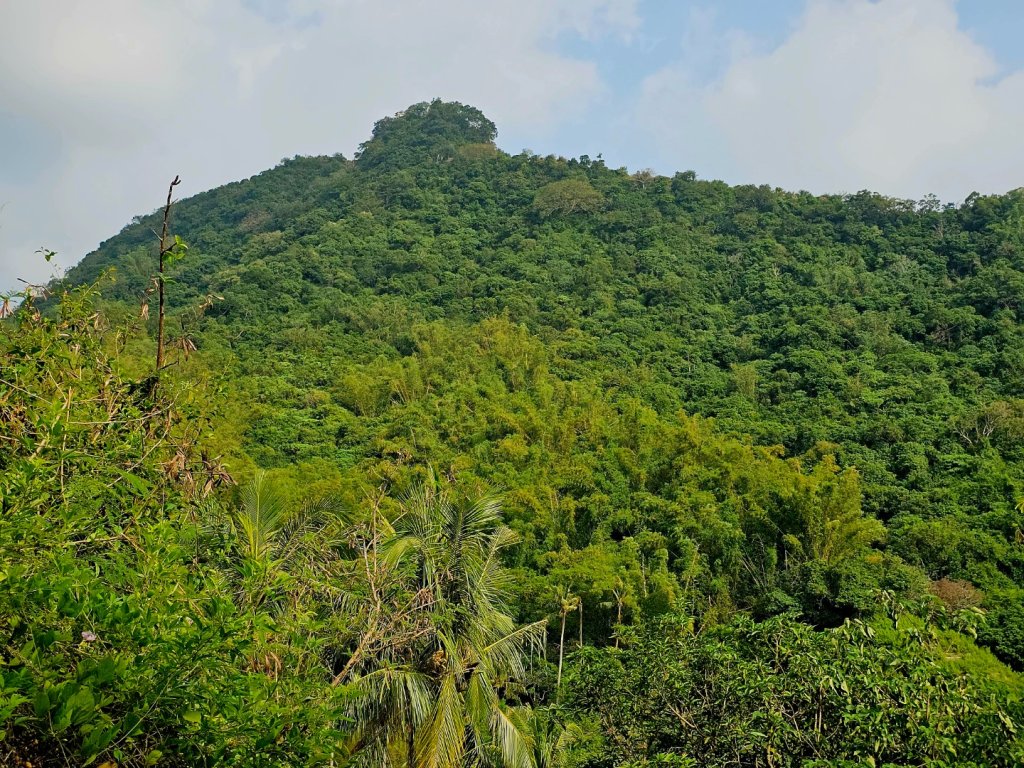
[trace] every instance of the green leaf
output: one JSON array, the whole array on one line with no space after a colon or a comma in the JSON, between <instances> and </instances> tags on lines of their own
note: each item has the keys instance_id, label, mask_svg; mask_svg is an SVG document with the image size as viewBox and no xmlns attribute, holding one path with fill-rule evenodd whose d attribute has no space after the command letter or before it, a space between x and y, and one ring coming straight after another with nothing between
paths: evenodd
<instances>
[{"instance_id":1,"label":"green leaf","mask_svg":"<svg viewBox=\"0 0 1024 768\"><path fill-rule=\"evenodd\" d=\"M37 717L42 718L47 714L51 706L51 702L45 689L39 689L36 693L33 700L33 708Z\"/></svg>"},{"instance_id":2,"label":"green leaf","mask_svg":"<svg viewBox=\"0 0 1024 768\"><path fill-rule=\"evenodd\" d=\"M141 495L146 495L151 491L152 485L137 475L129 472L123 472L121 476L126 481Z\"/></svg>"}]
</instances>

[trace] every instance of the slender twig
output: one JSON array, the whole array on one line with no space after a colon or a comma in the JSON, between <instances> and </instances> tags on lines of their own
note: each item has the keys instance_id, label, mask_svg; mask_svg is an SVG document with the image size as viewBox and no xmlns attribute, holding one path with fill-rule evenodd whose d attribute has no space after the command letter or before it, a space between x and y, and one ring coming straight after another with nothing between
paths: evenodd
<instances>
[{"instance_id":1,"label":"slender twig","mask_svg":"<svg viewBox=\"0 0 1024 768\"><path fill-rule=\"evenodd\" d=\"M159 372L163 366L164 358L165 291L164 278L164 269L165 255L171 251L174 246L167 243L172 196L174 187L181 183L177 174L169 185L166 201L163 212L162 228L159 241L159 263L158 294L159 298L158 319L156 365L156 371Z\"/></svg>"}]
</instances>

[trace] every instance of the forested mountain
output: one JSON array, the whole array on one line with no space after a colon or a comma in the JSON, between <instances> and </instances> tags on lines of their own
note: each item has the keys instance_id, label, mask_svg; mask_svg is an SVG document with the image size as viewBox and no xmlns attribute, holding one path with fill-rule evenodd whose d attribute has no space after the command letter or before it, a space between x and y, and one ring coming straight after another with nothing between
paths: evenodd
<instances>
[{"instance_id":1,"label":"forested mountain","mask_svg":"<svg viewBox=\"0 0 1024 768\"><path fill-rule=\"evenodd\" d=\"M6 527L0 526L0 614L21 616L0 630L0 730L90 756L158 763L171 743L187 760L244 764L491 765L1014 765L1024 757L1017 735L1024 654L1024 191L968 198L961 206L860 194L827 196L609 168L599 159L506 154L495 147L496 127L474 107L431 101L379 121L356 157L297 157L252 178L185 199L173 207L172 229L189 247L168 273L170 366L153 374L158 213L138 218L67 274L63 307L27 302L0 335L5 370L0 409L14 449L0 460ZM115 657L108 674L127 694L89 693L105 720L83 732L50 693L68 663L92 647L73 618L100 611L82 592L144 612L166 597L170 617L107 619L106 634L137 619L152 636L130 640L170 665L203 646L215 671L152 708L152 722L123 723L167 681L134 679ZM244 700L255 712L236 734L232 722ZM39 649L64 646L49 667ZM50 552L22 564L24 547ZM32 523L57 514L61 526Z\"/></svg>"}]
</instances>

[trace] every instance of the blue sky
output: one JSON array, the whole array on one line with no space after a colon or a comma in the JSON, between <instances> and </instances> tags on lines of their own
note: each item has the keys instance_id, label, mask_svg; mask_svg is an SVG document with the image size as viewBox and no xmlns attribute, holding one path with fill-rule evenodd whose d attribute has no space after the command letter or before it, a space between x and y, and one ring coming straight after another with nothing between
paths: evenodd
<instances>
[{"instance_id":1,"label":"blue sky","mask_svg":"<svg viewBox=\"0 0 1024 768\"><path fill-rule=\"evenodd\" d=\"M717 43L728 34L742 34L757 48L767 50L782 41L806 4L801 0L725 0L717 3L682 0L643 0L635 5L639 25L629 37L609 36L588 39L573 33L564 34L557 42L556 47L575 56L595 62L608 92L588 114L560 127L552 143L558 146L561 154L581 154L576 148L581 142L587 145L589 154L611 151L615 162L635 168L657 164L658 159L641 141L629 142L629 127L620 120L622 105L631 103L646 77L670 62L684 57L696 79L707 82L720 75L729 62L728 51ZM506 137L511 146L518 137ZM658 168L665 173L681 169Z\"/></svg>"},{"instance_id":2,"label":"blue sky","mask_svg":"<svg viewBox=\"0 0 1024 768\"><path fill-rule=\"evenodd\" d=\"M583 115L558 127L557 132L544 136L546 143L537 151L580 154L581 143L591 155L601 150L612 162L634 168L653 166L663 174L682 169L671 153L664 153L642 140L631 140L633 126L621 119L623 105L631 104L645 79L667 63L683 59L695 80L701 83L713 82L730 66L731 58L723 41L738 35L754 52L767 53L781 45L799 25L810 3L803 0L721 0L717 3L686 0L642 0L635 5L639 24L628 38L609 36L588 39L572 33L561 36L556 47L584 59L595 61L609 92ZM941 1L916 5L955 8L959 29L991 55L998 69L987 82L996 81L1024 67L1024 3L1014 0L961 0L951 3ZM525 140L531 148L530 136L517 131L504 137L510 148ZM728 176L724 168L704 167L701 176ZM774 179L732 177L728 181L773 183ZM965 197L952 190L941 190L952 202ZM880 189L897 196L908 194L908 189ZM997 185L986 190L980 178L979 187L984 191L1006 191ZM696 151L690 165L700 165L700 151ZM1024 185L1022 178L1015 186Z\"/></svg>"},{"instance_id":3,"label":"blue sky","mask_svg":"<svg viewBox=\"0 0 1024 768\"><path fill-rule=\"evenodd\" d=\"M17 285L16 278L42 280L52 268L32 253L42 245L58 251L58 269L72 264L138 213L155 209L168 179L181 173L183 196L257 173L288 155L353 152L376 119L434 96L475 104L497 122L501 148L567 155L602 154L610 165L668 173L692 168L700 177L824 192L853 192L864 188L914 200L932 192L956 202L971 192L1000 193L1024 184L1024 4L1016 0L247 0L37 0L0 5L0 292Z\"/></svg>"}]
</instances>

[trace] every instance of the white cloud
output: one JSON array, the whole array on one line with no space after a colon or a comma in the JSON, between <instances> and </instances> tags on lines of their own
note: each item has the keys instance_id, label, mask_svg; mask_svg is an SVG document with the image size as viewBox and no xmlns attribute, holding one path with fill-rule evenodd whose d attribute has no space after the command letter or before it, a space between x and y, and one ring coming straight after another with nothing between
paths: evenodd
<instances>
[{"instance_id":1,"label":"white cloud","mask_svg":"<svg viewBox=\"0 0 1024 768\"><path fill-rule=\"evenodd\" d=\"M648 125L664 159L673 166L690 168L733 181L764 183L819 192L874 190L891 195L916 199L931 191L948 200L961 200L972 191L1001 192L1024 185L1024 71L1000 76L995 60L960 27L953 0L812 0L791 35L767 54L737 53L721 75L709 83L697 83L685 63L670 66L646 78L639 107L639 123Z\"/></svg>"},{"instance_id":2,"label":"white cloud","mask_svg":"<svg viewBox=\"0 0 1024 768\"><path fill-rule=\"evenodd\" d=\"M257 172L292 154L351 152L368 137L373 121L415 102L438 96L475 104L503 128L540 131L580 112L603 91L596 64L554 52L560 35L629 35L636 26L635 0L397 0L294 0L262 3L251 0L76 0L0 3L0 206L0 283L0 290L13 286L15 277L42 280L48 268L30 254L42 243L59 251L65 265L74 262L137 213L156 208L165 181L180 172L185 195Z\"/></svg>"}]
</instances>

